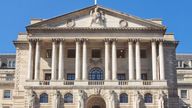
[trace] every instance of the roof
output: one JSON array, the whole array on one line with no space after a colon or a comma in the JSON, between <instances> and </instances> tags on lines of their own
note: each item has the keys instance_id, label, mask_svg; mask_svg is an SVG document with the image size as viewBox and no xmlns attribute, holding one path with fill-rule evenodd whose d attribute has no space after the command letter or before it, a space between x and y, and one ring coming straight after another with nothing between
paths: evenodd
<instances>
[{"instance_id":1,"label":"roof","mask_svg":"<svg viewBox=\"0 0 192 108\"><path fill-rule=\"evenodd\" d=\"M188 53L185 54L183 53L178 54L180 53L176 54L176 59L179 60L192 60L192 54Z\"/></svg>"}]
</instances>

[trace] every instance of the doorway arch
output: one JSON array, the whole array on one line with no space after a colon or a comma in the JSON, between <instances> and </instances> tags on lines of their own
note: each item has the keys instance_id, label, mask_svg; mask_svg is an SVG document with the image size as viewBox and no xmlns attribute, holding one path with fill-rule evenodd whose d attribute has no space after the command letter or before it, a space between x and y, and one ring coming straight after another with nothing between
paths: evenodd
<instances>
[{"instance_id":1,"label":"doorway arch","mask_svg":"<svg viewBox=\"0 0 192 108\"><path fill-rule=\"evenodd\" d=\"M106 103L104 99L100 96L98 95L99 96L95 95L97 96L93 95L95 96L90 96L87 100L86 104L86 108L106 108Z\"/></svg>"}]
</instances>

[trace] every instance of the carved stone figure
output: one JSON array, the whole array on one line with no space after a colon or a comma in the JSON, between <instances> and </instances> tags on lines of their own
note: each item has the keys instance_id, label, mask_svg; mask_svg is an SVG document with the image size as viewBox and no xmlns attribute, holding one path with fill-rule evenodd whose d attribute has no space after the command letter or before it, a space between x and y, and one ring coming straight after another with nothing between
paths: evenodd
<instances>
[{"instance_id":1,"label":"carved stone figure","mask_svg":"<svg viewBox=\"0 0 192 108\"><path fill-rule=\"evenodd\" d=\"M34 91L31 91L31 96L29 100L29 108L35 108L37 95L36 94Z\"/></svg>"},{"instance_id":2,"label":"carved stone figure","mask_svg":"<svg viewBox=\"0 0 192 108\"><path fill-rule=\"evenodd\" d=\"M97 6L94 10L94 13L92 9L91 13L90 11L90 15L92 16L92 18L90 26L91 28L92 24L106 25L105 24L105 19L106 21L105 15L103 11L98 11L98 7Z\"/></svg>"},{"instance_id":3,"label":"carved stone figure","mask_svg":"<svg viewBox=\"0 0 192 108\"><path fill-rule=\"evenodd\" d=\"M162 92L159 96L159 108L165 108L165 100L166 96L164 92Z\"/></svg>"},{"instance_id":4,"label":"carved stone figure","mask_svg":"<svg viewBox=\"0 0 192 108\"><path fill-rule=\"evenodd\" d=\"M53 108L60 108L60 102L61 96L59 91L56 91L55 96L55 107Z\"/></svg>"},{"instance_id":5,"label":"carved stone figure","mask_svg":"<svg viewBox=\"0 0 192 108\"><path fill-rule=\"evenodd\" d=\"M79 103L78 108L85 108L84 102L85 100L85 92L83 90L79 90Z\"/></svg>"},{"instance_id":6,"label":"carved stone figure","mask_svg":"<svg viewBox=\"0 0 192 108\"><path fill-rule=\"evenodd\" d=\"M116 108L115 105L116 107L115 96L115 91L113 90L111 91L110 92L110 100L109 98L110 102L110 108Z\"/></svg>"},{"instance_id":7,"label":"carved stone figure","mask_svg":"<svg viewBox=\"0 0 192 108\"><path fill-rule=\"evenodd\" d=\"M135 103L134 108L140 108L140 105L142 100L142 96L139 92L138 90L137 93L135 95L135 102L134 100Z\"/></svg>"}]
</instances>

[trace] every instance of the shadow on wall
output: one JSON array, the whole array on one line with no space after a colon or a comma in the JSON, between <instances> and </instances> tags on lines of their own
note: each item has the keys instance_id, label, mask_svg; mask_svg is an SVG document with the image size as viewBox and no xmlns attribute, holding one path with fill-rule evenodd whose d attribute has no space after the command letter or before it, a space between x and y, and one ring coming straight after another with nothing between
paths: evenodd
<instances>
[{"instance_id":1,"label":"shadow on wall","mask_svg":"<svg viewBox=\"0 0 192 108\"><path fill-rule=\"evenodd\" d=\"M190 104L188 104L185 102L180 98L179 97L179 102L180 108L192 108Z\"/></svg>"}]
</instances>

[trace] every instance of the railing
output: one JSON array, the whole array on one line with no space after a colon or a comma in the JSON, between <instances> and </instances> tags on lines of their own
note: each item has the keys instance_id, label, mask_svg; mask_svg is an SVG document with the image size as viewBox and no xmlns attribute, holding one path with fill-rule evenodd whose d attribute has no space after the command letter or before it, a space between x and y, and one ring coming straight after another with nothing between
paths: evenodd
<instances>
[{"instance_id":1,"label":"railing","mask_svg":"<svg viewBox=\"0 0 192 108\"><path fill-rule=\"evenodd\" d=\"M144 80L143 83L143 85L152 85L152 81L150 80Z\"/></svg>"},{"instance_id":2,"label":"railing","mask_svg":"<svg viewBox=\"0 0 192 108\"><path fill-rule=\"evenodd\" d=\"M63 84L66 85L74 85L74 81L64 81Z\"/></svg>"},{"instance_id":3,"label":"railing","mask_svg":"<svg viewBox=\"0 0 192 108\"><path fill-rule=\"evenodd\" d=\"M104 85L104 81L91 80L89 82L88 80L88 85Z\"/></svg>"},{"instance_id":4,"label":"railing","mask_svg":"<svg viewBox=\"0 0 192 108\"><path fill-rule=\"evenodd\" d=\"M128 85L128 81L126 80L120 80L118 83L118 85Z\"/></svg>"},{"instance_id":5,"label":"railing","mask_svg":"<svg viewBox=\"0 0 192 108\"><path fill-rule=\"evenodd\" d=\"M2 77L1 75L0 80L1 81L13 81L14 79L14 77L6 77L8 76Z\"/></svg>"},{"instance_id":6,"label":"railing","mask_svg":"<svg viewBox=\"0 0 192 108\"><path fill-rule=\"evenodd\" d=\"M45 80L43 81L39 81L39 85L50 85L50 81L49 80Z\"/></svg>"}]
</instances>

